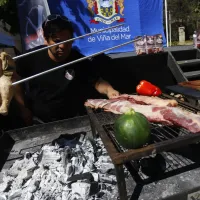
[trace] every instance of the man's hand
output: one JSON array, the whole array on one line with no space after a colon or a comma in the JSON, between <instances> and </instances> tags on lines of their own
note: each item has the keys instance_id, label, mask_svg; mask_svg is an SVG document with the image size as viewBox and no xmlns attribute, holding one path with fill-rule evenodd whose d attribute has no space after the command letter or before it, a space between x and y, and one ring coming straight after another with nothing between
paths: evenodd
<instances>
[{"instance_id":1,"label":"man's hand","mask_svg":"<svg viewBox=\"0 0 200 200\"><path fill-rule=\"evenodd\" d=\"M107 96L109 99L116 98L119 96L119 92L116 90L112 88L108 88L107 95Z\"/></svg>"},{"instance_id":2,"label":"man's hand","mask_svg":"<svg viewBox=\"0 0 200 200\"><path fill-rule=\"evenodd\" d=\"M107 96L110 100L110 98L115 98L119 96L119 92L113 88L110 84L111 83L109 83L101 78L100 78L95 85L95 87L98 92L102 94L107 95Z\"/></svg>"}]
</instances>

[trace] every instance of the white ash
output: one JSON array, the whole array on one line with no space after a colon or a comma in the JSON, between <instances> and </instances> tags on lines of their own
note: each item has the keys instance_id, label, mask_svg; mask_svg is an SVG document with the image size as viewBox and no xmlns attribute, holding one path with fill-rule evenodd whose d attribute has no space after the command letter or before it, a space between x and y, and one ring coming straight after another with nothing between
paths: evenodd
<instances>
[{"instance_id":1,"label":"white ash","mask_svg":"<svg viewBox=\"0 0 200 200\"><path fill-rule=\"evenodd\" d=\"M3 183L0 184L0 200L39 200L43 199L66 200L82 200L86 199L90 200L105 199L116 199L118 195L116 176L110 172L114 172L114 166L110 158L107 153L101 140L97 138L95 150L89 140L81 138L78 143L73 147L68 146L61 148L57 145L47 145L43 146L40 152L32 153L27 152L22 160L17 160L9 170L3 172Z\"/></svg>"}]
</instances>

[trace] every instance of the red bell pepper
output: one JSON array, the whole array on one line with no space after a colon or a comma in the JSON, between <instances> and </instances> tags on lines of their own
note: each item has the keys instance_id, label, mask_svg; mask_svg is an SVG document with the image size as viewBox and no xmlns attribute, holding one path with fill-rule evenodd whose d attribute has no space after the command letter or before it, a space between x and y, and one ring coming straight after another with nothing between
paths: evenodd
<instances>
[{"instance_id":1,"label":"red bell pepper","mask_svg":"<svg viewBox=\"0 0 200 200\"><path fill-rule=\"evenodd\" d=\"M136 88L137 93L141 95L152 96L158 96L162 94L161 89L156 86L147 81L143 80L142 80Z\"/></svg>"}]
</instances>

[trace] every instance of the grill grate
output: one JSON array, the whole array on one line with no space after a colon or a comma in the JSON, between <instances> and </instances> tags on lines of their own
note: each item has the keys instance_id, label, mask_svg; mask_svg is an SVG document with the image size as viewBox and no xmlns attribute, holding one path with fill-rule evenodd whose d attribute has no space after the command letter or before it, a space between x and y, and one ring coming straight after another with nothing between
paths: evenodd
<instances>
[{"instance_id":1,"label":"grill grate","mask_svg":"<svg viewBox=\"0 0 200 200\"><path fill-rule=\"evenodd\" d=\"M158 179L159 179L180 173L184 171L195 168L200 165L191 160L180 155L175 154L171 152L162 152L160 155L164 158L166 166L166 168L161 175L161 172ZM139 167L139 165L135 165L134 161L130 161L133 163L131 163L135 171L137 171L138 175L142 181L152 181L152 177L149 176L144 173ZM160 169L159 170L158 166L156 170L159 171ZM155 178L154 176L153 178Z\"/></svg>"},{"instance_id":2,"label":"grill grate","mask_svg":"<svg viewBox=\"0 0 200 200\"><path fill-rule=\"evenodd\" d=\"M166 168L163 173L162 176L169 176L173 174L180 173L181 171L185 171L193 168L199 166L196 162L192 160L181 155L176 154L172 152L161 152L160 154L165 160ZM151 134L152 138L150 144L157 143L158 143L176 138L182 136L190 134L188 131L182 128L178 128L160 125L160 124L151 123ZM98 111L93 111L95 114L99 122L102 126L105 132L114 144L116 148L119 152L124 152L128 151L128 150L122 147L117 141L114 135L114 122L116 118L117 120L118 115L97 110ZM133 167L140 179L140 180L145 181L151 181L152 177L149 176L142 172L139 162L142 158L139 159L135 161L130 161L131 166ZM150 158L150 156L146 156L145 158ZM160 175L159 180L161 177Z\"/></svg>"},{"instance_id":3,"label":"grill grate","mask_svg":"<svg viewBox=\"0 0 200 200\"><path fill-rule=\"evenodd\" d=\"M186 170L191 169L198 166L200 162L196 162L190 159L178 154L174 153L171 150L183 145L186 145L200 141L200 133L196 134L192 134L183 128L161 125L162 124L151 123L151 140L149 144L138 150L131 150L125 149L119 144L115 138L114 133L114 123L119 115L114 114L110 112L106 112L100 109L96 110L91 109L87 108L89 116L93 125L97 130L100 134L101 138L104 133L108 137L106 142L109 147L111 151L110 155L113 160L115 164L125 163L129 162L136 172L137 177L139 174L139 179L145 181L149 181L153 178L145 174L141 169L141 160L145 158L151 158L159 154L165 161L165 169L160 178L162 175L166 176L178 173L182 170ZM195 113L199 110L184 104L180 105L179 103L181 109L184 109L191 112ZM120 154L119 158L118 156L113 154L113 148ZM105 144L105 138L102 138L102 139ZM96 118L96 123L94 123L94 118ZM114 144L110 147L110 143ZM168 98L164 96L163 98Z\"/></svg>"}]
</instances>

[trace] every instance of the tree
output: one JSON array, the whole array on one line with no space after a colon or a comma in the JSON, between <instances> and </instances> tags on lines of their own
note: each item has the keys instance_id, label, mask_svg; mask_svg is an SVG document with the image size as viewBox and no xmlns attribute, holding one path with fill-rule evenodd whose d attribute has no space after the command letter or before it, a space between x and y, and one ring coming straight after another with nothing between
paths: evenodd
<instances>
[{"instance_id":1,"label":"tree","mask_svg":"<svg viewBox=\"0 0 200 200\"><path fill-rule=\"evenodd\" d=\"M17 7L16 0L0 0L0 21L1 21L10 25L11 26L10 30L7 30L6 26L4 27L5 31L9 31L12 35L13 34L19 33L19 24L18 20Z\"/></svg>"},{"instance_id":2,"label":"tree","mask_svg":"<svg viewBox=\"0 0 200 200\"><path fill-rule=\"evenodd\" d=\"M196 30L199 29L200 9L200 4L199 0L169 0L168 3L168 10L170 11L172 19L172 40L178 40L178 27L183 26L185 27L186 37L186 39L190 39L190 37L193 33L195 29Z\"/></svg>"},{"instance_id":3,"label":"tree","mask_svg":"<svg viewBox=\"0 0 200 200\"><path fill-rule=\"evenodd\" d=\"M0 0L0 6L2 6L6 4L9 0Z\"/></svg>"}]
</instances>

